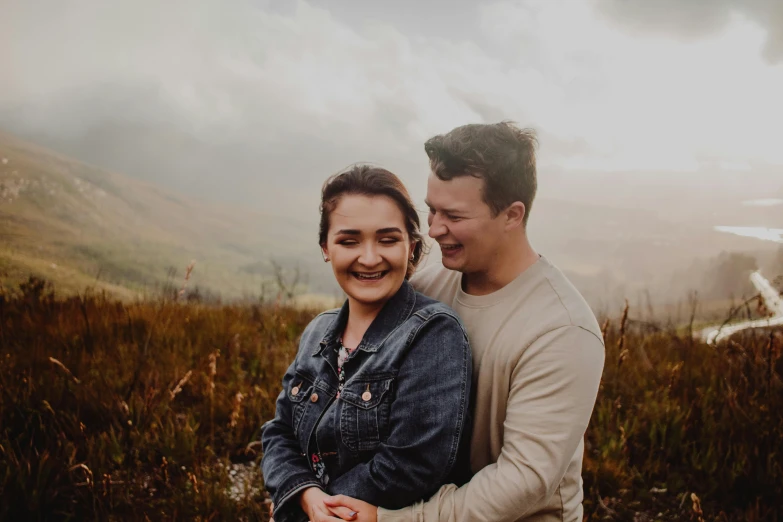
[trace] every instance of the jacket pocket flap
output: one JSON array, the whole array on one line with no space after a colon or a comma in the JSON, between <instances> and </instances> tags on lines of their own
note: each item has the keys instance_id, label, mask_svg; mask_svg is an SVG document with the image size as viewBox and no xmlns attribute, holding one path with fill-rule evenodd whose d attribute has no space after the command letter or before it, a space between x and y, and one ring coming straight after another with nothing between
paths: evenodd
<instances>
[{"instance_id":1,"label":"jacket pocket flap","mask_svg":"<svg viewBox=\"0 0 783 522\"><path fill-rule=\"evenodd\" d=\"M290 383L287 392L288 399L294 403L298 403L310 396L311 391L313 387L313 380L307 374L296 372L295 376Z\"/></svg>"},{"instance_id":2,"label":"jacket pocket flap","mask_svg":"<svg viewBox=\"0 0 783 522\"><path fill-rule=\"evenodd\" d=\"M369 409L377 407L385 396L391 389L393 378L377 380L366 380L358 379L347 382L340 394L340 399L352 405L362 409Z\"/></svg>"}]
</instances>

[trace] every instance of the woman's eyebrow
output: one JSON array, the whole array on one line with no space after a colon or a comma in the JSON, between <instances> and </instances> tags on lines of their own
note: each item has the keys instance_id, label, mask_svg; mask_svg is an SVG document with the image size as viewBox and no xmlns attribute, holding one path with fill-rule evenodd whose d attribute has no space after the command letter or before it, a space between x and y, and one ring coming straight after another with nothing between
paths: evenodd
<instances>
[{"instance_id":1,"label":"woman's eyebrow","mask_svg":"<svg viewBox=\"0 0 783 522\"><path fill-rule=\"evenodd\" d=\"M376 234L381 234L398 233L402 233L401 229L400 229L396 227L387 227L389 228L384 228L376 230Z\"/></svg>"},{"instance_id":2,"label":"woman's eyebrow","mask_svg":"<svg viewBox=\"0 0 783 522\"><path fill-rule=\"evenodd\" d=\"M341 229L343 230L339 230L335 233L338 235L360 235L361 233L359 230L355 229Z\"/></svg>"}]
</instances>

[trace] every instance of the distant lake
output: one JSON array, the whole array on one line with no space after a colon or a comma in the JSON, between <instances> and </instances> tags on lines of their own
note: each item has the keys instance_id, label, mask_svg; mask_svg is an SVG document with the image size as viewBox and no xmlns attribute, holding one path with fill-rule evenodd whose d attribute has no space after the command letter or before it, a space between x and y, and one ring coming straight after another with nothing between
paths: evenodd
<instances>
[{"instance_id":1,"label":"distant lake","mask_svg":"<svg viewBox=\"0 0 783 522\"><path fill-rule=\"evenodd\" d=\"M758 199L743 201L742 204L746 206L760 206L764 207L769 206L783 205L783 199L777 198L766 198L764 199Z\"/></svg>"},{"instance_id":2,"label":"distant lake","mask_svg":"<svg viewBox=\"0 0 783 522\"><path fill-rule=\"evenodd\" d=\"M783 243L783 229L779 228L753 227L715 226L714 230L733 234L746 237L751 237L763 240L771 241L779 243Z\"/></svg>"}]
</instances>

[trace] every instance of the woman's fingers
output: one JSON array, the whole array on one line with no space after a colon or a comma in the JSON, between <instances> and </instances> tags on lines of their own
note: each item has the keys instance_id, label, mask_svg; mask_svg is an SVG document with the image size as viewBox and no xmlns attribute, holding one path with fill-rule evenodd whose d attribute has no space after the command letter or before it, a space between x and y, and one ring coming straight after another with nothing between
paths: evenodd
<instances>
[{"instance_id":1,"label":"woman's fingers","mask_svg":"<svg viewBox=\"0 0 783 522\"><path fill-rule=\"evenodd\" d=\"M343 520L352 520L355 522L375 522L377 519L377 508L369 503L344 495L337 495L330 497L326 497L323 501L326 506L332 510L339 508L346 508L354 513L355 517Z\"/></svg>"},{"instance_id":2,"label":"woman's fingers","mask_svg":"<svg viewBox=\"0 0 783 522\"><path fill-rule=\"evenodd\" d=\"M352 521L356 520L357 512L349 508L342 506L333 507L327 506L327 509L334 515L345 521Z\"/></svg>"},{"instance_id":3,"label":"woman's fingers","mask_svg":"<svg viewBox=\"0 0 783 522\"><path fill-rule=\"evenodd\" d=\"M326 507L321 507L314 510L311 516L311 522L343 522L341 518L336 517L331 514Z\"/></svg>"},{"instance_id":4,"label":"woman's fingers","mask_svg":"<svg viewBox=\"0 0 783 522\"><path fill-rule=\"evenodd\" d=\"M340 494L340 495L331 496L324 499L324 504L331 508L342 507L348 508L353 511L359 511L363 504L367 504L364 502L345 495Z\"/></svg>"}]
</instances>

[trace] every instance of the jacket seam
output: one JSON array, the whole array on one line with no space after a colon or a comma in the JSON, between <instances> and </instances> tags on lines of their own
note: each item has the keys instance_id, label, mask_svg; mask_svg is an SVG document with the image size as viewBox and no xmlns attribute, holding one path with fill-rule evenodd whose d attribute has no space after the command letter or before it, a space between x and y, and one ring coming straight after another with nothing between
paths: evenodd
<instances>
[{"instance_id":1,"label":"jacket seam","mask_svg":"<svg viewBox=\"0 0 783 522\"><path fill-rule=\"evenodd\" d=\"M422 323L412 330L411 334L409 337L409 344L418 334L419 330L429 323L430 321L439 316L444 315L455 320L461 331L465 340L467 341L468 337L463 324L455 313L445 310L438 310L428 317L425 317L418 311L413 314L422 319Z\"/></svg>"},{"instance_id":2,"label":"jacket seam","mask_svg":"<svg viewBox=\"0 0 783 522\"><path fill-rule=\"evenodd\" d=\"M400 321L390 331L377 345L376 349L371 353L376 353L380 347L384 345L389 338L398 330L404 325L407 320L412 315L417 315L419 312L414 312L418 298L417 293L414 289L412 292L413 296L412 302L411 302L409 307L401 317Z\"/></svg>"},{"instance_id":3,"label":"jacket seam","mask_svg":"<svg viewBox=\"0 0 783 522\"><path fill-rule=\"evenodd\" d=\"M448 477L451 472L456 461L457 455L459 451L459 442L464 429L465 408L466 400L467 377L464 370L461 377L460 394L460 410L457 419L457 429L452 441L449 453L449 457L444 476ZM461 322L452 314L444 310L439 310L415 328L409 337L407 344L411 344L423 327L432 319L440 315L444 315L455 320L460 327L464 342L469 343L467 335ZM463 368L466 368L466 363L470 348L462 351Z\"/></svg>"},{"instance_id":4,"label":"jacket seam","mask_svg":"<svg viewBox=\"0 0 783 522\"><path fill-rule=\"evenodd\" d=\"M294 485L291 489L278 500L277 507L276 511L292 498L291 497L299 492L307 486L315 486L322 490L321 484L317 482L312 480L307 480L307 481Z\"/></svg>"}]
</instances>

